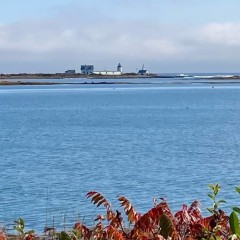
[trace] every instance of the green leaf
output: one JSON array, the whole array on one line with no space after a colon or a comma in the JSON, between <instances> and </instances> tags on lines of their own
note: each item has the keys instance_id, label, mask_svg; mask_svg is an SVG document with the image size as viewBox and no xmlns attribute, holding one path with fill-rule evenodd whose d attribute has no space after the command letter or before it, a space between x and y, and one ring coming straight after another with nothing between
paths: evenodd
<instances>
[{"instance_id":1,"label":"green leaf","mask_svg":"<svg viewBox=\"0 0 240 240\"><path fill-rule=\"evenodd\" d=\"M232 207L233 211L238 212L236 213L240 214L240 208L238 207L233 207L233 209Z\"/></svg>"},{"instance_id":2,"label":"green leaf","mask_svg":"<svg viewBox=\"0 0 240 240\"><path fill-rule=\"evenodd\" d=\"M23 219L21 218L18 219L18 224L20 225L22 229L24 229L25 223Z\"/></svg>"},{"instance_id":3,"label":"green leaf","mask_svg":"<svg viewBox=\"0 0 240 240\"><path fill-rule=\"evenodd\" d=\"M13 226L13 229L17 231L19 234L23 235L24 233L22 229L23 228L21 228L18 226Z\"/></svg>"},{"instance_id":4,"label":"green leaf","mask_svg":"<svg viewBox=\"0 0 240 240\"><path fill-rule=\"evenodd\" d=\"M215 211L218 207L218 203L214 203L213 208L214 206Z\"/></svg>"},{"instance_id":5,"label":"green leaf","mask_svg":"<svg viewBox=\"0 0 240 240\"><path fill-rule=\"evenodd\" d=\"M213 194L209 193L208 192L208 196L213 200L214 198Z\"/></svg>"},{"instance_id":6,"label":"green leaf","mask_svg":"<svg viewBox=\"0 0 240 240\"><path fill-rule=\"evenodd\" d=\"M213 190L214 190L214 185L210 184L208 184L208 187Z\"/></svg>"},{"instance_id":7,"label":"green leaf","mask_svg":"<svg viewBox=\"0 0 240 240\"><path fill-rule=\"evenodd\" d=\"M217 195L220 189L220 187L217 183L214 187L213 191L215 196L216 195Z\"/></svg>"},{"instance_id":8,"label":"green leaf","mask_svg":"<svg viewBox=\"0 0 240 240\"><path fill-rule=\"evenodd\" d=\"M235 187L236 192L240 193L240 187Z\"/></svg>"},{"instance_id":9,"label":"green leaf","mask_svg":"<svg viewBox=\"0 0 240 240\"><path fill-rule=\"evenodd\" d=\"M230 215L230 227L233 234L235 234L239 235L240 233L239 224L239 220L237 214L233 211Z\"/></svg>"},{"instance_id":10,"label":"green leaf","mask_svg":"<svg viewBox=\"0 0 240 240\"><path fill-rule=\"evenodd\" d=\"M162 215L159 220L160 233L166 240L169 237L171 237L174 230L174 229L173 225L171 221L166 215Z\"/></svg>"},{"instance_id":11,"label":"green leaf","mask_svg":"<svg viewBox=\"0 0 240 240\"><path fill-rule=\"evenodd\" d=\"M59 239L62 240L71 240L70 236L65 232L63 230L60 234Z\"/></svg>"},{"instance_id":12,"label":"green leaf","mask_svg":"<svg viewBox=\"0 0 240 240\"><path fill-rule=\"evenodd\" d=\"M213 208L205 208L211 213L213 213Z\"/></svg>"},{"instance_id":13,"label":"green leaf","mask_svg":"<svg viewBox=\"0 0 240 240\"><path fill-rule=\"evenodd\" d=\"M216 203L226 203L226 201L224 200L220 200Z\"/></svg>"}]
</instances>

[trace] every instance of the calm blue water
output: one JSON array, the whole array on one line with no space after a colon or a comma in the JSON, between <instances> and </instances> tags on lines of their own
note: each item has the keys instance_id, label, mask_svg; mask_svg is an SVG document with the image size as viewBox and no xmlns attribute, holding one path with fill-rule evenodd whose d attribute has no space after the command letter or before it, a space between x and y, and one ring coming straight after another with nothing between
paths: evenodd
<instances>
[{"instance_id":1,"label":"calm blue water","mask_svg":"<svg viewBox=\"0 0 240 240\"><path fill-rule=\"evenodd\" d=\"M220 197L227 199L228 203L224 205L224 209L229 210L231 206L239 203L240 196L234 193L234 187L240 184L240 123L240 85L217 85L213 88L209 85L180 85L174 84L161 86L152 84L144 85L98 86L63 85L59 86L28 86L0 87L0 94L0 222L10 223L21 215L26 221L28 227L41 231L46 223L50 226L53 222L60 229L65 221L70 224L79 219L90 222L98 211L84 197L89 190L98 190L115 206L119 207L115 200L117 195L123 195L130 199L137 210L142 212L152 207L152 197L166 197L171 207L175 212L184 203L190 204L195 198L201 201L203 209L211 205L206 195L208 191L207 184L217 182L222 186Z\"/></svg>"}]
</instances>

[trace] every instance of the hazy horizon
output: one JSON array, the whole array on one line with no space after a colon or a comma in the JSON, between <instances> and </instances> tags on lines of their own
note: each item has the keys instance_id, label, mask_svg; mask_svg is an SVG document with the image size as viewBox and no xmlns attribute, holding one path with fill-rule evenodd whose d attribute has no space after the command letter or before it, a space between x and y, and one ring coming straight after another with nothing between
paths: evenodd
<instances>
[{"instance_id":1,"label":"hazy horizon","mask_svg":"<svg viewBox=\"0 0 240 240\"><path fill-rule=\"evenodd\" d=\"M36 1L24 0L20 1L10 0L1 4L0 31L0 73L48 73L63 72L68 69L74 69L79 73L81 64L93 64L96 70L114 70L119 62L122 64L124 72L134 72L144 64L150 72L165 73L238 73L240 64L240 23L238 10L240 6L240 2L236 0L214 0L210 2L206 0L197 0L193 1L187 0L178 1L168 0L131 1L117 0L113 1L107 0L103 1L91 0L87 1L67 0Z\"/></svg>"}]
</instances>

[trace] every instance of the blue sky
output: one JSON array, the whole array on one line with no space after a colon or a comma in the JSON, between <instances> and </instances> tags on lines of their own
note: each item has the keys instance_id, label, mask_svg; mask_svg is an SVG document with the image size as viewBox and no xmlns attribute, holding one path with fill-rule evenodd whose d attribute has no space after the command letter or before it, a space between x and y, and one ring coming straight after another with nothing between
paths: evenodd
<instances>
[{"instance_id":1,"label":"blue sky","mask_svg":"<svg viewBox=\"0 0 240 240\"><path fill-rule=\"evenodd\" d=\"M121 62L126 72L136 71L144 63L151 72L240 72L240 19L239 14L240 0L144 0L103 0L90 0L86 1L78 0L3 0L1 4L0 13L0 72L4 73L15 72L63 72L67 69L76 69L78 72L81 64L94 64L97 70L106 69L115 69L116 65Z\"/></svg>"}]
</instances>

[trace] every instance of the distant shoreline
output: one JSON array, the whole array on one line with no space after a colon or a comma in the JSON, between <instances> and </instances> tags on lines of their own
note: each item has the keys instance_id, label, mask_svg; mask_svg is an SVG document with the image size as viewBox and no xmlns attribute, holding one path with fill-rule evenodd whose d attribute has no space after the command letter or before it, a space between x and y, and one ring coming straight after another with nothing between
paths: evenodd
<instances>
[{"instance_id":1,"label":"distant shoreline","mask_svg":"<svg viewBox=\"0 0 240 240\"><path fill-rule=\"evenodd\" d=\"M1 81L0 79L0 86L6 86L23 85L62 85L66 84L71 85L98 85L105 84L112 85L119 84L117 85L126 84L140 84L140 83L122 82L104 82L106 81L100 82L81 82L77 83L69 82L70 83L66 82L33 82L27 81L29 82L15 81Z\"/></svg>"},{"instance_id":2,"label":"distant shoreline","mask_svg":"<svg viewBox=\"0 0 240 240\"><path fill-rule=\"evenodd\" d=\"M89 75L78 73L73 74L59 73L19 73L17 74L0 74L0 81L3 80L8 81L6 80L36 79L90 79L133 79L154 78L169 79L180 78L185 80L189 79L194 80L198 80L202 79L207 80L240 80L240 75L215 75L217 76L212 75L211 77L208 76L204 77L204 75L200 76L190 76L182 74L178 75L174 75L156 74L151 73L147 75L142 75L135 73L124 73L121 75L107 75L89 74Z\"/></svg>"},{"instance_id":3,"label":"distant shoreline","mask_svg":"<svg viewBox=\"0 0 240 240\"><path fill-rule=\"evenodd\" d=\"M142 83L134 82L136 83L130 82L105 82L107 81L99 82L81 82L77 83L57 82L33 82L27 81L29 82L15 81L1 81L0 79L0 87L3 86L38 86L57 85L66 85L64 84L71 85L123 85L121 84L129 85L133 85L144 84ZM195 83L199 83L209 85L219 85L228 83L229 84L240 84L240 79L238 79L239 81L235 81L221 82L222 81L216 82L211 81L203 82L199 82L189 81L188 84L190 85ZM185 84L180 82L174 82L171 84ZM164 85L164 83L156 83L154 84L159 84ZM152 84L150 83L143 83L146 84Z\"/></svg>"},{"instance_id":4,"label":"distant shoreline","mask_svg":"<svg viewBox=\"0 0 240 240\"><path fill-rule=\"evenodd\" d=\"M87 75L78 73L74 74L56 73L52 74L42 73L31 74L23 73L18 74L0 74L0 86L23 85L64 85L62 84L86 85L115 84L119 85L122 84L143 84L135 81L122 82L118 79L146 79L154 78L163 79L176 79L176 84L182 83L182 82L186 83L186 80L190 84L194 83L211 84L222 84L227 82L232 84L236 83L240 83L240 75L218 75L209 77L209 76L203 77L205 76L197 76L193 77L193 76L186 77L178 75L156 75L158 74L141 75L134 73L128 73L116 76L112 75L94 75L96 74ZM69 79L81 79L85 82L70 82L68 83ZM66 79L66 82L58 81L58 80ZM84 79L92 81L90 82L84 81ZM38 82L33 80L43 80ZM102 80L101 82L93 80ZM114 81L114 79L118 80L119 81ZM50 79L52 81L46 81ZM216 80L219 82L214 82ZM225 80L224 82L220 80ZM144 83L147 84L148 82Z\"/></svg>"},{"instance_id":5,"label":"distant shoreline","mask_svg":"<svg viewBox=\"0 0 240 240\"><path fill-rule=\"evenodd\" d=\"M44 82L30 82L14 81L1 81L0 79L0 86L5 86L20 85L55 85L60 84L62 83L58 83Z\"/></svg>"},{"instance_id":6,"label":"distant shoreline","mask_svg":"<svg viewBox=\"0 0 240 240\"><path fill-rule=\"evenodd\" d=\"M128 79L139 78L155 78L159 76L157 74L141 75L134 73L127 73L120 75L103 75L91 74L89 75L77 73L75 74L55 73L53 74L49 73L41 73L31 74L25 73L22 73L18 74L0 74L0 80L3 79L3 80L12 79L67 79L71 78L90 79L123 79L130 78Z\"/></svg>"}]
</instances>

